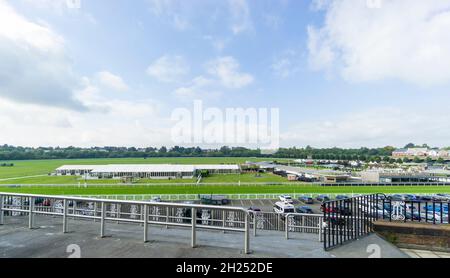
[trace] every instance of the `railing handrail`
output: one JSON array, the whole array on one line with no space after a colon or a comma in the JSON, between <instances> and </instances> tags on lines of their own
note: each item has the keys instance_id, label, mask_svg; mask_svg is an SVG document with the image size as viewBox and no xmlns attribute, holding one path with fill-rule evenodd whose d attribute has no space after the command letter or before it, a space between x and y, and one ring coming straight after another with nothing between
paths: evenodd
<instances>
[{"instance_id":1,"label":"railing handrail","mask_svg":"<svg viewBox=\"0 0 450 278\"><path fill-rule=\"evenodd\" d=\"M105 221L120 221L128 223L140 223L144 225L144 242L147 242L148 230L148 224L183 227L192 227L191 246L196 248L196 229L207 229L242 232L244 233L244 250L245 254L249 254L250 239L249 234L250 227L249 218L252 213L243 208L237 207L228 207L204 205L155 202L131 201L103 199L98 199L64 196L12 193L4 193L0 192L0 225L4 224L4 211L15 212L28 213L29 222L28 225L32 230L34 221L34 215L63 216L63 233L67 233L67 218L70 216L79 218L100 220L101 226L100 236L104 238L105 226ZM225 227L225 215L222 220L216 219L210 219L206 221L223 221L223 226L210 226L201 224L197 224L197 209L202 209L219 210L225 213L225 211L239 212L243 212L244 220L240 222L245 227L239 228ZM148 216L156 217L153 215L149 215L149 209L151 206L164 207L168 210L170 208L178 208L191 209L191 217L177 217L180 219L191 219L190 224L175 223L169 222L170 214L159 216L166 219L166 222L157 220L149 221ZM125 204L141 206L144 210L143 214L143 218L138 220L121 218L121 211L109 211L110 215L112 213L119 217L108 217L106 209L107 204L120 206ZM72 210L72 214L69 214L68 202L92 202L101 205L100 216L97 216L97 208L94 208L96 215L77 215L75 205ZM35 201L37 198L44 199L51 199L63 201L63 207L61 212L52 212L36 210ZM19 198L25 198L29 199L29 204L18 209L9 207L4 207L4 197ZM233 220L228 222L232 223L237 222Z\"/></svg>"},{"instance_id":2,"label":"railing handrail","mask_svg":"<svg viewBox=\"0 0 450 278\"><path fill-rule=\"evenodd\" d=\"M321 241L322 235L322 224L324 217L322 214L315 214L297 213L289 213L285 215L285 236L288 241L289 237L289 228L290 224L289 219L291 217L297 216L306 217L315 217L320 219L321 220L319 223L318 227L303 227L301 228L314 229L318 229L319 231L319 241Z\"/></svg>"},{"instance_id":3,"label":"railing handrail","mask_svg":"<svg viewBox=\"0 0 450 278\"><path fill-rule=\"evenodd\" d=\"M122 200L103 199L91 198L76 197L68 196L60 195L62 196L50 195L31 194L11 193L6 193L0 192L0 196L21 197L41 198L48 199L53 199L74 201L95 202L114 203L136 205L154 205L174 207L182 207L206 209L217 209L219 208L223 210L240 211L247 213L250 212L246 209L241 207L219 206L221 207L216 206L195 204L176 203L160 202L144 201Z\"/></svg>"}]
</instances>

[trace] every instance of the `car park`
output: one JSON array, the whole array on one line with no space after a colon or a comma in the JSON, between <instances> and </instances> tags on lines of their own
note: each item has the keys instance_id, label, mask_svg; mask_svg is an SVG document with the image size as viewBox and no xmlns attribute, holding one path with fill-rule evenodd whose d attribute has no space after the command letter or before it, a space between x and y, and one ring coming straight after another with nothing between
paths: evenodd
<instances>
[{"instance_id":1,"label":"car park","mask_svg":"<svg viewBox=\"0 0 450 278\"><path fill-rule=\"evenodd\" d=\"M301 196L300 198L299 196L299 201L303 202L301 203L310 204L314 204L314 199L312 197L306 196Z\"/></svg>"}]
</instances>

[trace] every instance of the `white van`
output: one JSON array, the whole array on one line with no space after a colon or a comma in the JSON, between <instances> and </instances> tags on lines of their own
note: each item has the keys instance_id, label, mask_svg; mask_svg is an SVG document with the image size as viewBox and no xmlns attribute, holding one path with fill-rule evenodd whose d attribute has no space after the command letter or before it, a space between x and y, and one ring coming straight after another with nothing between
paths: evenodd
<instances>
[{"instance_id":1,"label":"white van","mask_svg":"<svg viewBox=\"0 0 450 278\"><path fill-rule=\"evenodd\" d=\"M280 214L295 213L295 207L291 204L284 202L276 202L273 208L275 212Z\"/></svg>"},{"instance_id":2,"label":"white van","mask_svg":"<svg viewBox=\"0 0 450 278\"><path fill-rule=\"evenodd\" d=\"M287 195L281 195L280 197L279 195L279 200L282 202L286 203L293 204L293 201L291 196Z\"/></svg>"}]
</instances>

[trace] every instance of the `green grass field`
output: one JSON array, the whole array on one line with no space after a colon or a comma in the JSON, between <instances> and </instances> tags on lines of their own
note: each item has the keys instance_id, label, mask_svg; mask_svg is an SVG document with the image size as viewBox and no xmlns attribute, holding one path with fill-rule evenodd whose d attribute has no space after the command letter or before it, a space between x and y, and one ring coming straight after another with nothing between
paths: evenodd
<instances>
[{"instance_id":1,"label":"green grass field","mask_svg":"<svg viewBox=\"0 0 450 278\"><path fill-rule=\"evenodd\" d=\"M422 193L426 194L437 193L450 193L450 187L430 187L426 186L408 187L323 187L315 185L298 183L276 185L276 183L287 183L287 179L271 174L263 174L259 176L252 174L228 175L215 175L202 179L201 185L180 185L180 183L195 183L196 180L140 180L134 185L121 185L119 180L87 180L88 186L87 188L72 185L84 184L83 180L73 176L57 177L47 175L61 165L86 164L160 164L164 163L173 164L201 164L242 163L249 160L256 161L265 160L258 158L151 158L147 159L139 158L127 158L125 159L92 159L58 160L12 161L16 165L12 167L0 167L0 192L8 192L42 194L59 195L127 195L150 194L232 194L297 193L353 193L357 194L370 193ZM37 186L28 187L12 186L11 185L32 184ZM62 186L53 187L45 186L45 184L57 184ZM243 183L262 183L259 185L247 185ZM263 183L275 183L275 185L268 185ZM220 183L227 183L236 185L225 185ZM103 184L115 184L107 187ZM209 183L216 183L216 185L206 185ZM244 184L239 186L239 181ZM144 185L146 183L152 185Z\"/></svg>"},{"instance_id":2,"label":"green grass field","mask_svg":"<svg viewBox=\"0 0 450 278\"><path fill-rule=\"evenodd\" d=\"M140 158L129 158L107 159L82 159L48 160L11 161L0 161L0 163L6 162L10 163L14 163L14 167L0 167L0 179L41 175L46 175L52 172L57 168L63 165L70 165L85 164L90 165L113 164L224 164L222 163L231 164L235 163L240 164L250 160L253 161L263 161L268 159L256 158L229 158L212 157L210 158L146 158L148 159ZM279 159L277 160L281 161L284 159Z\"/></svg>"}]
</instances>

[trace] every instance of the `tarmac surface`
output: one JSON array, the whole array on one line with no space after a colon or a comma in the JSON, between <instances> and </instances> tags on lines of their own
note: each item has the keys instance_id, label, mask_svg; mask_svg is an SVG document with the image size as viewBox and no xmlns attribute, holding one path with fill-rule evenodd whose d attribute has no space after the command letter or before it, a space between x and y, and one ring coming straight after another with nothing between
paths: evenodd
<instances>
[{"instance_id":1,"label":"tarmac surface","mask_svg":"<svg viewBox=\"0 0 450 278\"><path fill-rule=\"evenodd\" d=\"M323 251L323 244L319 242L318 235L310 234L290 233L291 240L285 240L283 232L259 231L257 236L250 235L250 248L253 252L249 255L243 254L244 242L244 234L231 232L224 233L220 231L197 231L197 248L190 248L190 229L172 228L157 226L149 226L149 242L143 243L143 228L138 224L118 224L112 221L106 224L106 238L100 238L100 223L92 220L69 220L69 233L62 234L62 221L61 217L35 216L35 229L28 229L28 217L24 217L5 217L5 225L0 225L0 258L65 258L71 256L77 257L124 258L303 258L368 257L367 246L371 244L377 244L381 246L381 257L409 257L400 250L375 235L370 236L343 246L328 252Z\"/></svg>"}]
</instances>

